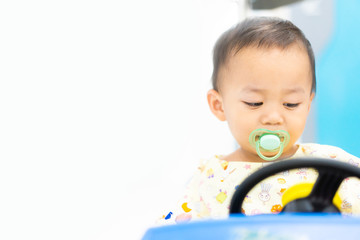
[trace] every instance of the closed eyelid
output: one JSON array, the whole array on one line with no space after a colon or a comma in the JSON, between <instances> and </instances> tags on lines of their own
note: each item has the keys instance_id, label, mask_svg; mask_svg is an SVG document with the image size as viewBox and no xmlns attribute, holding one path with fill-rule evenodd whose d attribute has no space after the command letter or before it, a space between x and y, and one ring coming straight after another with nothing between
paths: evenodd
<instances>
[{"instance_id":1,"label":"closed eyelid","mask_svg":"<svg viewBox=\"0 0 360 240\"><path fill-rule=\"evenodd\" d=\"M263 102L249 102L243 101L245 104L251 107L259 107L259 106L263 105Z\"/></svg>"},{"instance_id":2,"label":"closed eyelid","mask_svg":"<svg viewBox=\"0 0 360 240\"><path fill-rule=\"evenodd\" d=\"M290 108L294 108L300 105L300 103L284 103L283 105Z\"/></svg>"}]
</instances>

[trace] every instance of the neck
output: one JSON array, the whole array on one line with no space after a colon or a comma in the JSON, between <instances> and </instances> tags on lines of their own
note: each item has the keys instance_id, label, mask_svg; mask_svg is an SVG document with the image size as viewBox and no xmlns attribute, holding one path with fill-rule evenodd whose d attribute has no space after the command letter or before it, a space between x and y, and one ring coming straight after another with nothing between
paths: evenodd
<instances>
[{"instance_id":1,"label":"neck","mask_svg":"<svg viewBox=\"0 0 360 240\"><path fill-rule=\"evenodd\" d=\"M223 159L230 162L231 161L250 162L272 162L288 158L294 155L296 151L297 151L299 146L297 145L293 145L292 147L285 152L277 159L273 161L267 161L261 158L256 154L252 152L244 150L245 149L239 148L234 152L224 157Z\"/></svg>"}]
</instances>

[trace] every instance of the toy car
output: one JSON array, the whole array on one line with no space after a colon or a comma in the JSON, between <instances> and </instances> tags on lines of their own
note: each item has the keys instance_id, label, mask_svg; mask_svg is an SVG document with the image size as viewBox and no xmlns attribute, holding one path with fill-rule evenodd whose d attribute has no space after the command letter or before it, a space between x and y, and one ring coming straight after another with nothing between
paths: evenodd
<instances>
[{"instance_id":1,"label":"toy car","mask_svg":"<svg viewBox=\"0 0 360 240\"><path fill-rule=\"evenodd\" d=\"M220 220L216 220L196 221L188 223L151 228L144 235L143 240L188 239L208 239L206 240L219 239L249 240L256 239L282 239L305 240L316 239L337 240L342 238L351 239L360 239L360 218L342 215L337 205L333 203L333 199L340 185L344 179L352 176L360 178L360 169L349 164L328 159L314 158L301 158L288 161L280 161L266 166L255 172L242 182L234 193L230 206L230 215L228 219ZM247 216L241 213L241 208L244 200L248 192L261 181L277 173L288 170L306 167L316 169L319 174L313 188L308 196L293 199L288 201L279 214Z\"/></svg>"}]
</instances>

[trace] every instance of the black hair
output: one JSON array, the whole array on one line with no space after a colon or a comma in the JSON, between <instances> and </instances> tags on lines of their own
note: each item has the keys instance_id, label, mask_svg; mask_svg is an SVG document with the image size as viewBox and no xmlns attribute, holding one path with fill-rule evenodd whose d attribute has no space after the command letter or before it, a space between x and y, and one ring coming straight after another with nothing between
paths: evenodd
<instances>
[{"instance_id":1,"label":"black hair","mask_svg":"<svg viewBox=\"0 0 360 240\"><path fill-rule=\"evenodd\" d=\"M301 30L290 21L275 17L257 17L246 19L223 33L217 41L214 48L213 55L213 65L212 84L214 90L219 91L219 71L227 62L229 58L237 53L242 49L246 47L268 48L277 47L284 49L295 43L302 45L306 49L310 62L312 74L312 83L311 92L316 92L315 60L313 51L310 43Z\"/></svg>"}]
</instances>

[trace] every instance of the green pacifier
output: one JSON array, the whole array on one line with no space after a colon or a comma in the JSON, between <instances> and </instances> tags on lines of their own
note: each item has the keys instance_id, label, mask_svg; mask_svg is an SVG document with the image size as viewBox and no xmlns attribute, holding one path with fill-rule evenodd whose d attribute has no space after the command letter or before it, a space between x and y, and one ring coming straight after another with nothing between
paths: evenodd
<instances>
[{"instance_id":1,"label":"green pacifier","mask_svg":"<svg viewBox=\"0 0 360 240\"><path fill-rule=\"evenodd\" d=\"M249 141L251 145L255 148L258 155L263 159L267 161L271 161L275 160L280 157L282 153L284 148L288 143L290 139L290 137L289 133L283 130L279 130L273 131L266 129L254 129L256 130L252 131L249 137ZM277 151L276 155L271 157L267 157L262 154L262 152L274 152Z\"/></svg>"}]
</instances>

